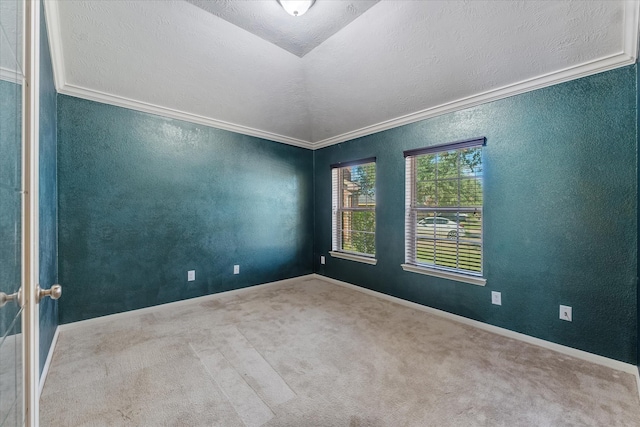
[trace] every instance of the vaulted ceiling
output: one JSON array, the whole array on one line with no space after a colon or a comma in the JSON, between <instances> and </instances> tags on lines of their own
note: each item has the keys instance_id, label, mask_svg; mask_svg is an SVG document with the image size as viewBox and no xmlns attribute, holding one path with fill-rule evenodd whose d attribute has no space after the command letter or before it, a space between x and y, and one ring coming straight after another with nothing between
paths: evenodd
<instances>
[{"instance_id":1,"label":"vaulted ceiling","mask_svg":"<svg viewBox=\"0 0 640 427\"><path fill-rule=\"evenodd\" d=\"M318 148L466 107L629 64L636 61L638 33L638 1L470 1L318 0L305 16L295 18L286 14L275 0L77 1L49 1L45 2L57 87L59 92L309 148Z\"/></svg>"}]
</instances>

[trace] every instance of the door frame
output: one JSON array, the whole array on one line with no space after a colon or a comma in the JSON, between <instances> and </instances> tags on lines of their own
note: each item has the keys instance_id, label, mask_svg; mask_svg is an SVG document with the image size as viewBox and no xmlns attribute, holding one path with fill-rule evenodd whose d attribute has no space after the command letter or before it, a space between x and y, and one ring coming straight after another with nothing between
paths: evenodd
<instances>
[{"instance_id":1,"label":"door frame","mask_svg":"<svg viewBox=\"0 0 640 427\"><path fill-rule=\"evenodd\" d=\"M39 280L39 78L40 52L40 16L41 0L22 0L24 13L23 24L23 66L24 72L22 104L22 273L23 312L22 317L23 351L23 397L24 425L30 427L39 427L39 398L38 394L39 372L39 311L36 288Z\"/></svg>"}]
</instances>

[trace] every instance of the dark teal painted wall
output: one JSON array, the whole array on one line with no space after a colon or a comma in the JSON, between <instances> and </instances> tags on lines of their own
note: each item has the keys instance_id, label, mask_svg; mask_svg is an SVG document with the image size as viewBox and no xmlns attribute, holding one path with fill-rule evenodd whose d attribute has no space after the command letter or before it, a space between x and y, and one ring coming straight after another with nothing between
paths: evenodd
<instances>
[{"instance_id":1,"label":"dark teal painted wall","mask_svg":"<svg viewBox=\"0 0 640 427\"><path fill-rule=\"evenodd\" d=\"M315 151L315 268L318 273L388 294L557 343L631 363L637 362L637 257L636 66L630 66L430 119ZM402 271L400 265L404 259L404 150L471 138L486 135L485 166L485 239L484 243L486 288ZM373 266L329 257L331 238L331 190L330 163L377 156L377 265ZM573 306L573 323L559 320L559 304ZM502 306L491 305L491 290L502 291ZM327 256L327 265L319 265L319 255Z\"/></svg>"},{"instance_id":2,"label":"dark teal painted wall","mask_svg":"<svg viewBox=\"0 0 640 427\"><path fill-rule=\"evenodd\" d=\"M18 291L21 285L21 251L20 247L21 231L21 198L20 194L21 182L21 86L17 84L0 80L0 291L10 294ZM0 337L20 333L20 324L19 319L14 323L17 314L19 309L17 304L8 304L0 310Z\"/></svg>"},{"instance_id":3,"label":"dark teal painted wall","mask_svg":"<svg viewBox=\"0 0 640 427\"><path fill-rule=\"evenodd\" d=\"M640 375L640 289L637 289L637 365ZM640 108L640 83L640 67L636 66L637 75L636 80L636 93L637 97L636 102L637 107ZM640 147L640 111L636 111L637 127L637 147ZM636 288L638 288L638 283L640 276L640 262L638 262L638 270L636 280ZM640 223L640 206L636 200L638 223ZM640 255L640 227L638 227L638 255ZM637 168L638 176L638 183L640 183L640 167ZM638 151L636 153L636 161L639 162ZM640 186L639 188L638 198L640 199Z\"/></svg>"},{"instance_id":4,"label":"dark teal painted wall","mask_svg":"<svg viewBox=\"0 0 640 427\"><path fill-rule=\"evenodd\" d=\"M304 149L71 97L58 95L59 275L65 291L59 306L61 323L65 323L312 273L313 237L313 152ZM196 270L196 282L187 282L187 270ZM233 264L240 264L240 275L233 275Z\"/></svg>"},{"instance_id":5,"label":"dark teal painted wall","mask_svg":"<svg viewBox=\"0 0 640 427\"><path fill-rule=\"evenodd\" d=\"M58 282L57 273L57 168L56 151L57 125L57 93L54 85L52 64L46 27L44 8L41 4L40 53L40 92L39 96L40 106L39 116L40 120L39 140L40 150L39 190L40 248L40 261L39 282L41 287L47 288ZM46 297L40 303L40 320L39 324L40 338L40 372L42 372L53 338L58 321L58 303Z\"/></svg>"}]
</instances>

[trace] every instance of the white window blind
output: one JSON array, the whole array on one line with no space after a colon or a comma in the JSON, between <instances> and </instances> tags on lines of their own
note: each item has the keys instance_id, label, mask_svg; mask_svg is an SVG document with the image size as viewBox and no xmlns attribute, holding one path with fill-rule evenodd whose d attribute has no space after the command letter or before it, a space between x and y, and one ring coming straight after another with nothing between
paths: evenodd
<instances>
[{"instance_id":1,"label":"white window blind","mask_svg":"<svg viewBox=\"0 0 640 427\"><path fill-rule=\"evenodd\" d=\"M340 235L339 231L340 227L338 216L339 208L339 202L340 196L339 187L339 168L332 168L331 172L332 174L332 250L337 251L341 247L340 240Z\"/></svg>"},{"instance_id":2,"label":"white window blind","mask_svg":"<svg viewBox=\"0 0 640 427\"><path fill-rule=\"evenodd\" d=\"M376 173L375 158L370 158L331 165L332 171L332 251L341 252L367 257L375 257L375 209L376 205L375 190Z\"/></svg>"},{"instance_id":3,"label":"white window blind","mask_svg":"<svg viewBox=\"0 0 640 427\"><path fill-rule=\"evenodd\" d=\"M483 272L482 234L483 183L482 148L485 144L485 137L405 152L405 263L412 266L431 268L477 276L481 276Z\"/></svg>"}]
</instances>

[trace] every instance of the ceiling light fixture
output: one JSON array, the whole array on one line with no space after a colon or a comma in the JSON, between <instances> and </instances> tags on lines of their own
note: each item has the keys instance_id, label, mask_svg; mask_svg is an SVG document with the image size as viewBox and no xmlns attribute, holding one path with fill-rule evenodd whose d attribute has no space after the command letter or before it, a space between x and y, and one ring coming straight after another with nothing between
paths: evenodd
<instances>
[{"instance_id":1,"label":"ceiling light fixture","mask_svg":"<svg viewBox=\"0 0 640 427\"><path fill-rule=\"evenodd\" d=\"M305 14L311 7L315 2L315 0L277 0L286 12L295 17L301 16Z\"/></svg>"}]
</instances>

